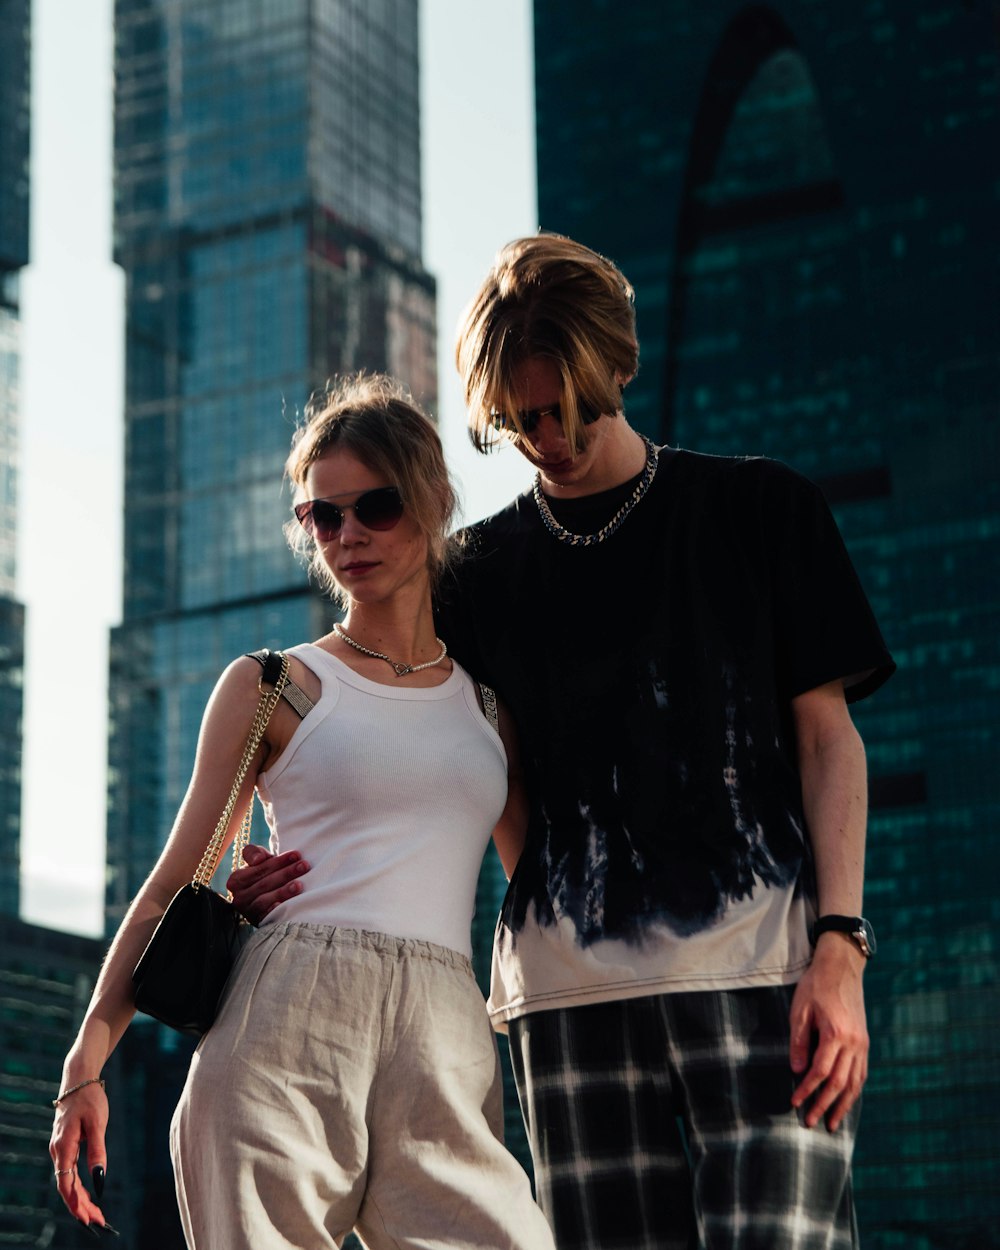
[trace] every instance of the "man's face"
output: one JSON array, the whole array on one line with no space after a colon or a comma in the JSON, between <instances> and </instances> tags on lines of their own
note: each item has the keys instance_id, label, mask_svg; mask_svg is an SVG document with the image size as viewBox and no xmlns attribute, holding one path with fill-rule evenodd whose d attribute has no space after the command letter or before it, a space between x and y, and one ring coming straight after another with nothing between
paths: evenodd
<instances>
[{"instance_id":1,"label":"man's face","mask_svg":"<svg viewBox=\"0 0 1000 1250\"><path fill-rule=\"evenodd\" d=\"M513 381L521 412L531 412L537 419L533 429L525 437L514 440L518 449L540 472L544 482L556 489L556 493L569 497L602 489L599 479L602 447L614 420L614 415L603 415L583 429L584 447L575 453L566 437L557 411L562 398L562 383L559 369L551 359L533 356L514 372Z\"/></svg>"}]
</instances>

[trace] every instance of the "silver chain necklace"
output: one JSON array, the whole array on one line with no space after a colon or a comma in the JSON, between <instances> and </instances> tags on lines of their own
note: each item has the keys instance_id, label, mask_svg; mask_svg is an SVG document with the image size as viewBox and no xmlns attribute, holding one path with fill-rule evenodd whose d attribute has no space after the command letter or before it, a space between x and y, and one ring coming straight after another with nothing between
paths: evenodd
<instances>
[{"instance_id":1,"label":"silver chain necklace","mask_svg":"<svg viewBox=\"0 0 1000 1250\"><path fill-rule=\"evenodd\" d=\"M533 497L545 527L551 535L563 542L573 546L589 546L598 544L614 534L649 489L656 472L659 450L645 435L639 434L646 448L646 461L642 475L633 491L609 521L597 532L589 534L578 534L568 530L556 520L542 490L540 472L536 474L533 486Z\"/></svg>"},{"instance_id":2,"label":"silver chain necklace","mask_svg":"<svg viewBox=\"0 0 1000 1250\"><path fill-rule=\"evenodd\" d=\"M435 639L441 648L440 654L434 659L417 665L413 665L394 661L388 655L368 648L358 642L347 634L339 622L334 624L333 629L336 635L352 647L364 654L387 662L393 669L397 677L401 677L439 665L445 658L447 654L447 646L439 637Z\"/></svg>"}]
</instances>

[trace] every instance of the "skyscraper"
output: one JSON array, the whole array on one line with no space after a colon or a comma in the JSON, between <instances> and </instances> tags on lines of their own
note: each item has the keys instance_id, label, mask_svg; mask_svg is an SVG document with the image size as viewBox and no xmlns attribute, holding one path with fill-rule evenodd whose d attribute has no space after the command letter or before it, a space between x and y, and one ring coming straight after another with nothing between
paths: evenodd
<instances>
[{"instance_id":1,"label":"skyscraper","mask_svg":"<svg viewBox=\"0 0 1000 1250\"><path fill-rule=\"evenodd\" d=\"M380 0L362 7L343 0L214 0L117 0L116 16L115 252L127 278L125 546L124 620L112 639L108 924L114 926L161 846L190 773L197 727L208 693L225 664L243 651L313 637L329 628L330 609L309 592L281 537L289 501L279 484L297 409L331 374L362 368L387 369L406 379L419 400L434 403L434 283L420 266L420 177L416 0Z\"/></svg>"},{"instance_id":2,"label":"skyscraper","mask_svg":"<svg viewBox=\"0 0 1000 1250\"><path fill-rule=\"evenodd\" d=\"M0 980L0 1220L0 1245L43 1246L56 1250L74 1250L91 1242L87 1232L69 1216L53 1184L52 1164L47 1147L52 1124L51 1098L56 1097L63 1059L77 1031L97 977L104 944L96 940L20 922L16 917L0 915L0 949L3 953ZM111 1085L116 1085L120 1065L115 1059L104 1072ZM117 1147L117 1133L112 1131L111 1150Z\"/></svg>"},{"instance_id":3,"label":"skyscraper","mask_svg":"<svg viewBox=\"0 0 1000 1250\"><path fill-rule=\"evenodd\" d=\"M893 682L856 716L868 748L871 802L866 908L883 940L866 976L873 1059L857 1156L857 1192L863 1244L876 1250L1000 1245L1000 1081L997 894L990 868L1000 860L1000 812L992 781L1000 712L1000 487L997 482L1000 250L997 246L998 48L993 6L976 1L824 5L812 0L745 6L690 0L640 0L623 11L596 1L534 0L540 222L612 255L636 285L642 367L627 395L629 418L653 437L712 453L775 455L819 481L827 492L901 670Z\"/></svg>"},{"instance_id":4,"label":"skyscraper","mask_svg":"<svg viewBox=\"0 0 1000 1250\"><path fill-rule=\"evenodd\" d=\"M287 645L328 632L333 609L310 590L281 535L290 500L280 481L297 410L334 373L381 368L404 378L419 402L434 405L435 395L435 283L422 268L416 0L116 0L115 254L126 275L126 420L124 620L112 637L107 923L113 929L164 842L190 774L200 716L214 682L230 659L261 646ZM188 1051L177 1039L141 1023L151 1036L129 1043L126 1057L157 1056L145 1068L129 1063L131 1105L146 1105L128 1154L143 1201L136 1227L161 1230L174 1206L165 1131Z\"/></svg>"},{"instance_id":5,"label":"skyscraper","mask_svg":"<svg viewBox=\"0 0 1000 1250\"><path fill-rule=\"evenodd\" d=\"M0 1243L7 1245L44 1245L56 1250L73 1250L84 1242L86 1232L69 1218L52 1183L52 1167L47 1148L52 1116L49 1100L56 1095L62 1060L75 1032L96 977L101 952L98 941L60 933L19 921L19 839L21 792L21 738L24 607L16 598L15 565L21 336L19 272L29 261L30 0L0 0L0 952Z\"/></svg>"},{"instance_id":6,"label":"skyscraper","mask_svg":"<svg viewBox=\"0 0 1000 1250\"><path fill-rule=\"evenodd\" d=\"M16 598L15 576L20 348L19 270L28 263L29 223L29 133L30 0L0 0L0 914L17 916L19 905L19 836L20 832L22 677L24 632L24 607Z\"/></svg>"}]
</instances>

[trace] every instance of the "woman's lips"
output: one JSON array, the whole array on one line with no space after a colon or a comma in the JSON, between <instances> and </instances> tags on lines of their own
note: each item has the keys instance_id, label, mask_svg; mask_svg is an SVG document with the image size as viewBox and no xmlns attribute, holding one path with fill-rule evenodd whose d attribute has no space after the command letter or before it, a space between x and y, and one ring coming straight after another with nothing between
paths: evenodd
<instances>
[{"instance_id":1,"label":"woman's lips","mask_svg":"<svg viewBox=\"0 0 1000 1250\"><path fill-rule=\"evenodd\" d=\"M354 562L349 564L342 566L341 572L357 575L363 574L376 567L379 562Z\"/></svg>"}]
</instances>

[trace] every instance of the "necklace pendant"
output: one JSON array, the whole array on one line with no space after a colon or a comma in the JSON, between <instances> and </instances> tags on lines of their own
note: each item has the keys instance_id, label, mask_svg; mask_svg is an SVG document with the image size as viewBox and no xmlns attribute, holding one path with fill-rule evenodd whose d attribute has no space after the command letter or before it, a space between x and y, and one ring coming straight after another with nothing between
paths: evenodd
<instances>
[{"instance_id":1,"label":"necklace pendant","mask_svg":"<svg viewBox=\"0 0 1000 1250\"><path fill-rule=\"evenodd\" d=\"M334 622L333 632L346 643L361 653L386 662L392 667L396 676L400 677L434 667L441 663L447 655L447 646L439 637L434 640L442 647L439 655L434 659L421 664L412 664L394 661L387 655L364 646L348 635L339 622Z\"/></svg>"}]
</instances>

